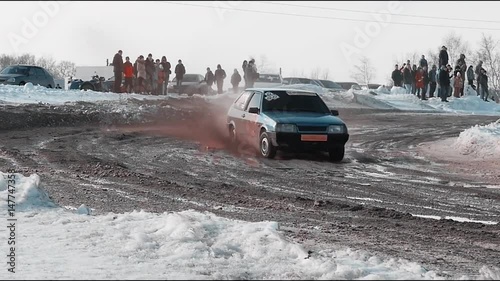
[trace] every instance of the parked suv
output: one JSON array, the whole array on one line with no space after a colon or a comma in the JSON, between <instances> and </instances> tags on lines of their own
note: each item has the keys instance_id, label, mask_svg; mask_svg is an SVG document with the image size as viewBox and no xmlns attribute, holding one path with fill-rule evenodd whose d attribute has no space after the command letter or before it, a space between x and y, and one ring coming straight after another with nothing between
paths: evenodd
<instances>
[{"instance_id":1,"label":"parked suv","mask_svg":"<svg viewBox=\"0 0 500 281\"><path fill-rule=\"evenodd\" d=\"M53 76L45 69L41 67L32 65L12 65L3 69L0 73L0 83L10 85L17 85L22 86L29 82L35 85L40 85L48 88L52 88L55 86L55 82Z\"/></svg>"}]
</instances>

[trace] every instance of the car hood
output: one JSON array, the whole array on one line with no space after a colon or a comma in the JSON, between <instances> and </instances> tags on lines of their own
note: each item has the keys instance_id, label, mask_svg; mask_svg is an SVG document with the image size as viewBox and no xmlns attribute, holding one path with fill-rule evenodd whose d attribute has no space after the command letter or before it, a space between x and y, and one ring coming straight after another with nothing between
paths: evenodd
<instances>
[{"instance_id":1,"label":"car hood","mask_svg":"<svg viewBox=\"0 0 500 281\"><path fill-rule=\"evenodd\" d=\"M285 123L301 125L319 125L317 126L325 125L323 126L332 125L339 125L344 123L341 119L336 116L318 113L304 112L265 112L262 114L266 115L273 120L278 123Z\"/></svg>"}]
</instances>

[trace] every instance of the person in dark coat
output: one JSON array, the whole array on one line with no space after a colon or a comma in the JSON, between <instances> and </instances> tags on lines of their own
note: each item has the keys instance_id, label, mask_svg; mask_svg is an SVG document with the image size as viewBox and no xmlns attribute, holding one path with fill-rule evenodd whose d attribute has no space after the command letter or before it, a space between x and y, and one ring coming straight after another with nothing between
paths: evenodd
<instances>
[{"instance_id":1,"label":"person in dark coat","mask_svg":"<svg viewBox=\"0 0 500 281\"><path fill-rule=\"evenodd\" d=\"M209 67L207 67L207 71L204 78L209 88L212 89L212 85L213 85L215 81L215 77L213 73Z\"/></svg>"},{"instance_id":2,"label":"person in dark coat","mask_svg":"<svg viewBox=\"0 0 500 281\"><path fill-rule=\"evenodd\" d=\"M480 95L481 89L480 90L481 86L480 80L481 80L482 71L481 71L483 63L481 59L476 66L475 70L477 85L476 92L477 90L477 95Z\"/></svg>"},{"instance_id":3,"label":"person in dark coat","mask_svg":"<svg viewBox=\"0 0 500 281\"><path fill-rule=\"evenodd\" d=\"M181 58L180 60L179 58L178 63L175 68L176 80L177 80L176 85L179 90L180 92L181 90L181 88L183 77L186 72L185 67L183 64Z\"/></svg>"},{"instance_id":4,"label":"person in dark coat","mask_svg":"<svg viewBox=\"0 0 500 281\"><path fill-rule=\"evenodd\" d=\"M481 70L480 83L479 81L481 92L479 97L485 101L488 101L489 92L488 89L488 79L487 72L483 67Z\"/></svg>"},{"instance_id":5,"label":"person in dark coat","mask_svg":"<svg viewBox=\"0 0 500 281\"><path fill-rule=\"evenodd\" d=\"M431 70L428 75L429 77L430 90L429 91L429 98L433 98L434 97L434 93L436 89L437 85L436 78L437 73L437 69L436 65L433 65Z\"/></svg>"},{"instance_id":6,"label":"person in dark coat","mask_svg":"<svg viewBox=\"0 0 500 281\"><path fill-rule=\"evenodd\" d=\"M407 64L406 64L403 70L403 82L407 93L410 94L411 92L412 78L411 65Z\"/></svg>"},{"instance_id":7,"label":"person in dark coat","mask_svg":"<svg viewBox=\"0 0 500 281\"><path fill-rule=\"evenodd\" d=\"M447 97L448 96L447 93L449 92L450 82L449 72L447 70L446 65L442 65L439 74L439 83L441 90L441 94L440 94L442 103L443 102L448 102Z\"/></svg>"},{"instance_id":8,"label":"person in dark coat","mask_svg":"<svg viewBox=\"0 0 500 281\"><path fill-rule=\"evenodd\" d=\"M146 91L151 94L154 88L153 84L155 73L155 62L154 62L152 54L150 53L147 58L145 62L146 72Z\"/></svg>"},{"instance_id":9,"label":"person in dark coat","mask_svg":"<svg viewBox=\"0 0 500 281\"><path fill-rule=\"evenodd\" d=\"M449 58L447 51L447 50L446 46L442 46L442 48L439 54L439 68L444 65L445 67L448 64Z\"/></svg>"},{"instance_id":10,"label":"person in dark coat","mask_svg":"<svg viewBox=\"0 0 500 281\"><path fill-rule=\"evenodd\" d=\"M231 85L232 83L234 93L237 93L239 84L240 83L242 79L240 74L238 73L237 69L234 69L234 72L231 77Z\"/></svg>"},{"instance_id":11,"label":"person in dark coat","mask_svg":"<svg viewBox=\"0 0 500 281\"><path fill-rule=\"evenodd\" d=\"M163 93L164 95L168 94L168 87L167 89L169 78L170 80L171 69L171 65L169 61L168 63L166 56L162 56L161 63L161 64L163 68L164 74Z\"/></svg>"},{"instance_id":12,"label":"person in dark coat","mask_svg":"<svg viewBox=\"0 0 500 281\"><path fill-rule=\"evenodd\" d=\"M424 68L428 68L428 63L426 59L425 60L425 55L422 55L422 56L419 62L419 66L423 69Z\"/></svg>"},{"instance_id":13,"label":"person in dark coat","mask_svg":"<svg viewBox=\"0 0 500 281\"><path fill-rule=\"evenodd\" d=\"M403 77L401 71L399 69L398 64L395 65L395 69L392 73L391 77L394 83L394 86L399 87L403 86L402 85Z\"/></svg>"},{"instance_id":14,"label":"person in dark coat","mask_svg":"<svg viewBox=\"0 0 500 281\"><path fill-rule=\"evenodd\" d=\"M413 64L411 72L412 85L411 83L412 88L411 92L414 96L415 95L417 90L416 83L416 76L418 72L416 64Z\"/></svg>"},{"instance_id":15,"label":"person in dark coat","mask_svg":"<svg viewBox=\"0 0 500 281\"><path fill-rule=\"evenodd\" d=\"M214 76L215 76L215 80L217 84L217 88L218 94L222 94L223 92L223 82L226 77L226 73L225 70L222 69L220 64L218 64Z\"/></svg>"},{"instance_id":16,"label":"person in dark coat","mask_svg":"<svg viewBox=\"0 0 500 281\"><path fill-rule=\"evenodd\" d=\"M242 65L243 73L243 77L245 84L245 88L247 88L247 70L248 64L247 60L244 60Z\"/></svg>"},{"instance_id":17,"label":"person in dark coat","mask_svg":"<svg viewBox=\"0 0 500 281\"><path fill-rule=\"evenodd\" d=\"M123 69L124 71L123 65L122 50L120 50L114 55L113 62L113 68L115 81L114 82L114 92L117 93L121 92L122 77Z\"/></svg>"}]
</instances>

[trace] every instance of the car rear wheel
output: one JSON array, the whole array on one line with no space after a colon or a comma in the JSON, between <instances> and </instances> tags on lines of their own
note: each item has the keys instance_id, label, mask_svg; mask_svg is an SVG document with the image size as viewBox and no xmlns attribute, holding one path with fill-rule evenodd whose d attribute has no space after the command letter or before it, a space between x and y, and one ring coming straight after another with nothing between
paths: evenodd
<instances>
[{"instance_id":1,"label":"car rear wheel","mask_svg":"<svg viewBox=\"0 0 500 281\"><path fill-rule=\"evenodd\" d=\"M235 127L233 125L229 125L229 138L231 146L233 146L233 147L237 145L238 141L237 139Z\"/></svg>"},{"instance_id":2,"label":"car rear wheel","mask_svg":"<svg viewBox=\"0 0 500 281\"><path fill-rule=\"evenodd\" d=\"M52 88L52 85L49 84L47 87L48 88Z\"/></svg>"},{"instance_id":3,"label":"car rear wheel","mask_svg":"<svg viewBox=\"0 0 500 281\"><path fill-rule=\"evenodd\" d=\"M339 162L343 160L345 153L345 147L343 146L334 146L329 149L329 155L330 161L335 162Z\"/></svg>"},{"instance_id":4,"label":"car rear wheel","mask_svg":"<svg viewBox=\"0 0 500 281\"><path fill-rule=\"evenodd\" d=\"M262 156L271 159L275 157L277 152L277 147L275 147L272 143L268 133L264 131L264 132L261 133L260 138L259 149Z\"/></svg>"},{"instance_id":5,"label":"car rear wheel","mask_svg":"<svg viewBox=\"0 0 500 281\"><path fill-rule=\"evenodd\" d=\"M26 83L23 81L19 83L19 86L24 86Z\"/></svg>"}]
</instances>

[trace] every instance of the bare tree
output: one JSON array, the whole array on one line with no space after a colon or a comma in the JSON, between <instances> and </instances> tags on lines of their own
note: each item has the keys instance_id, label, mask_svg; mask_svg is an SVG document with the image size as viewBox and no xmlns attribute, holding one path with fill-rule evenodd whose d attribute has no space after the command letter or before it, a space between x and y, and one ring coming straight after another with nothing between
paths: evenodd
<instances>
[{"instance_id":1,"label":"bare tree","mask_svg":"<svg viewBox=\"0 0 500 281\"><path fill-rule=\"evenodd\" d=\"M276 69L275 64L269 61L269 60L265 54L261 54L259 60L256 60L257 66L259 73L273 73L278 72Z\"/></svg>"},{"instance_id":2,"label":"bare tree","mask_svg":"<svg viewBox=\"0 0 500 281\"><path fill-rule=\"evenodd\" d=\"M500 87L500 54L498 48L499 41L493 39L491 35L487 36L483 33L482 37L479 44L479 50L477 50L477 55L478 59L483 61L483 65L488 69L488 75L490 79L488 79L489 85L496 93Z\"/></svg>"},{"instance_id":3,"label":"bare tree","mask_svg":"<svg viewBox=\"0 0 500 281\"><path fill-rule=\"evenodd\" d=\"M359 64L355 65L354 68L355 69L351 76L357 83L368 85L372 79L375 73L375 71L370 61L366 56L362 56L359 60Z\"/></svg>"},{"instance_id":4,"label":"bare tree","mask_svg":"<svg viewBox=\"0 0 500 281\"><path fill-rule=\"evenodd\" d=\"M452 31L451 33L450 33L444 38L443 43L447 48L447 50L449 58L449 64L453 66L454 65L455 65L458 58L459 58L460 54L464 54L468 58L472 53L469 46L468 42L464 40L461 36Z\"/></svg>"},{"instance_id":5,"label":"bare tree","mask_svg":"<svg viewBox=\"0 0 500 281\"><path fill-rule=\"evenodd\" d=\"M427 59L429 67L429 69L434 65L438 66L439 64L439 56L440 48L436 48L435 50L431 49L427 51L426 59Z\"/></svg>"},{"instance_id":6,"label":"bare tree","mask_svg":"<svg viewBox=\"0 0 500 281\"><path fill-rule=\"evenodd\" d=\"M57 73L53 73L59 78L62 78L74 76L76 72L76 67L75 63L68 61L62 61L56 66Z\"/></svg>"},{"instance_id":7,"label":"bare tree","mask_svg":"<svg viewBox=\"0 0 500 281\"><path fill-rule=\"evenodd\" d=\"M314 79L319 79L320 74L321 70L320 67L315 67L317 68L312 69L309 78Z\"/></svg>"},{"instance_id":8,"label":"bare tree","mask_svg":"<svg viewBox=\"0 0 500 281\"><path fill-rule=\"evenodd\" d=\"M330 69L327 68L323 69L323 71L321 77L323 80L329 80L329 70Z\"/></svg>"}]
</instances>

